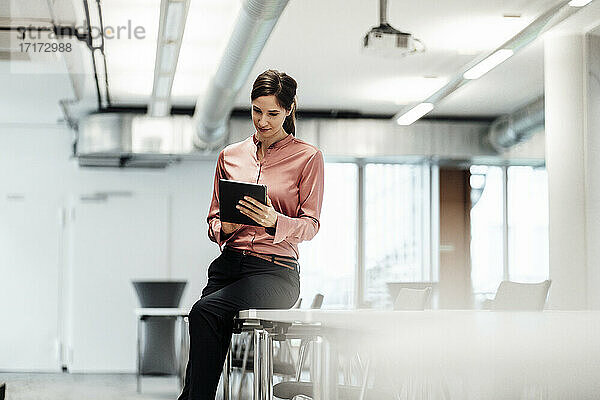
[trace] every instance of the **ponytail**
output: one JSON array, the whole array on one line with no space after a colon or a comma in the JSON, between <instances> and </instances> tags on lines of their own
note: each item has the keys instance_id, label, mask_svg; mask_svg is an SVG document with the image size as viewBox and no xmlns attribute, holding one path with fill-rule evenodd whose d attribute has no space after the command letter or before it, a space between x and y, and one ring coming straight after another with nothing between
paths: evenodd
<instances>
[{"instance_id":1,"label":"ponytail","mask_svg":"<svg viewBox=\"0 0 600 400\"><path fill-rule=\"evenodd\" d=\"M297 105L297 101L295 97L294 99L291 108L291 110L290 115L286 117L284 122L283 124L283 128L285 132L295 136L295 131L296 119L295 114Z\"/></svg>"}]
</instances>

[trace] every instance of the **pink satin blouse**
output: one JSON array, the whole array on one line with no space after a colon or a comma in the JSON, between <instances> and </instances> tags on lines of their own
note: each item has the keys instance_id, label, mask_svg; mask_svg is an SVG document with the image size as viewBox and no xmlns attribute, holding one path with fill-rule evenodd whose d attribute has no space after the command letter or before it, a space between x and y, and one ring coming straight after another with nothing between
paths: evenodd
<instances>
[{"instance_id":1,"label":"pink satin blouse","mask_svg":"<svg viewBox=\"0 0 600 400\"><path fill-rule=\"evenodd\" d=\"M207 219L209 227L208 234L210 239L219 244L221 250L224 245L242 250L249 250L254 252L299 258L298 243L312 239L319 230L319 220L323 197L324 181L324 162L321 150L291 135L271 145L266 151L262 160L258 161L257 150L261 144L255 134L245 140L228 146L220 152L217 161L212 199ZM276 227L272 229L245 225L225 238L221 229L221 222L219 218L219 198L218 183L221 178L267 185L267 192L278 215Z\"/></svg>"}]
</instances>

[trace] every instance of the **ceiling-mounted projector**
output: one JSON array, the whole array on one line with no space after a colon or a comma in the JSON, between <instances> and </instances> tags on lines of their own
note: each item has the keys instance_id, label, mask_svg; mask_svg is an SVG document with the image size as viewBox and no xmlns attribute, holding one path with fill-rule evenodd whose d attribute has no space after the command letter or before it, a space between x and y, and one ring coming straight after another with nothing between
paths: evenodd
<instances>
[{"instance_id":1,"label":"ceiling-mounted projector","mask_svg":"<svg viewBox=\"0 0 600 400\"><path fill-rule=\"evenodd\" d=\"M363 42L363 50L379 55L392 56L403 56L424 51L424 47L419 39L414 38L412 34L400 31L391 26L386 20L387 6L387 0L380 0L380 25L372 28L365 36Z\"/></svg>"}]
</instances>

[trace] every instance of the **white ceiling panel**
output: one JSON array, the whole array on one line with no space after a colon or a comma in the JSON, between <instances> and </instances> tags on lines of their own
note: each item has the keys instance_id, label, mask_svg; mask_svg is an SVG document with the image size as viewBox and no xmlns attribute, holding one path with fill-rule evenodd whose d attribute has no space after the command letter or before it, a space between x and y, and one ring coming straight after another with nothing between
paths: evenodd
<instances>
[{"instance_id":1,"label":"white ceiling panel","mask_svg":"<svg viewBox=\"0 0 600 400\"><path fill-rule=\"evenodd\" d=\"M290 0L236 101L236 107L249 107L251 86L255 77L265 69L272 68L287 72L297 80L300 108L308 109L357 111L370 114L394 114L410 103L422 101L475 59L493 50L524 28L537 17L560 2L560 0L422 0L418 2L403 0L389 0L388 21L397 29L410 32L424 43L426 52L402 57L384 57L364 52L362 46L363 36L379 23L378 0ZM152 90L160 5L160 0L102 0L102 7L105 27L139 26L144 29L144 39L124 37L105 40L110 92L113 105L147 105ZM199 96L203 96L218 65L231 34L242 0L192 0L173 86L172 105L194 107ZM430 116L494 116L509 112L543 94L543 42L539 40L483 77L461 88L438 104ZM47 0L8 0L22 18L48 18ZM568 20L577 20L571 27L600 25L600 0L596 1ZM77 17L81 18L81 3L74 0L53 0L54 5L72 1Z\"/></svg>"},{"instance_id":2,"label":"white ceiling panel","mask_svg":"<svg viewBox=\"0 0 600 400\"><path fill-rule=\"evenodd\" d=\"M482 77L460 88L441 101L430 115L435 116L472 116L476 117L491 116L509 113L543 95L544 82L543 47L543 39L538 39L516 56L509 59Z\"/></svg>"},{"instance_id":3,"label":"white ceiling panel","mask_svg":"<svg viewBox=\"0 0 600 400\"><path fill-rule=\"evenodd\" d=\"M361 50L361 41L366 32L378 22L378 1L328 1L307 0L290 2L252 72L249 80L237 99L237 106L247 107L253 78L265 69L274 68L290 73L299 83L299 102L303 108L330 108L354 110L368 113L391 114L398 112L404 105L422 100L430 94L426 78L436 78L440 81L447 81L475 58L494 49L523 29L534 19L556 3L556 1L436 1L428 0L417 2L391 1L387 20L398 29L410 32L423 41L426 47L426 52L403 57L387 58L366 53ZM494 115L500 113L500 108L490 103L478 106L477 114ZM464 115L464 104L449 102L444 112L450 114ZM525 78L532 82L540 82L537 68L527 68L522 73L533 75ZM532 93L542 90L543 86L532 87ZM422 91L413 89L423 82ZM538 65L543 56L536 53ZM521 17L503 17L507 14Z\"/></svg>"}]
</instances>

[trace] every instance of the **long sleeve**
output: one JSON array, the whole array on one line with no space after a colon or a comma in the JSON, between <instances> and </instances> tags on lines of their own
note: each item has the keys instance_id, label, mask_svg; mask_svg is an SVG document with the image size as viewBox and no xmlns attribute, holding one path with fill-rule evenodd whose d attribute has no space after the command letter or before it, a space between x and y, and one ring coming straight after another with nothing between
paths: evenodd
<instances>
[{"instance_id":1,"label":"long sleeve","mask_svg":"<svg viewBox=\"0 0 600 400\"><path fill-rule=\"evenodd\" d=\"M221 151L218 157L216 166L212 199L207 219L208 225L208 235L210 239L221 246L225 240L221 236L221 222L219 216L219 179L225 178L224 168L223 151Z\"/></svg>"},{"instance_id":2,"label":"long sleeve","mask_svg":"<svg viewBox=\"0 0 600 400\"><path fill-rule=\"evenodd\" d=\"M299 205L296 217L291 217L278 212L278 216L273 243L276 244L285 240L291 243L297 244L303 241L312 239L318 232L320 225L319 219L322 205L324 185L324 161L321 151L317 151L308 161L303 169L299 183Z\"/></svg>"}]
</instances>

